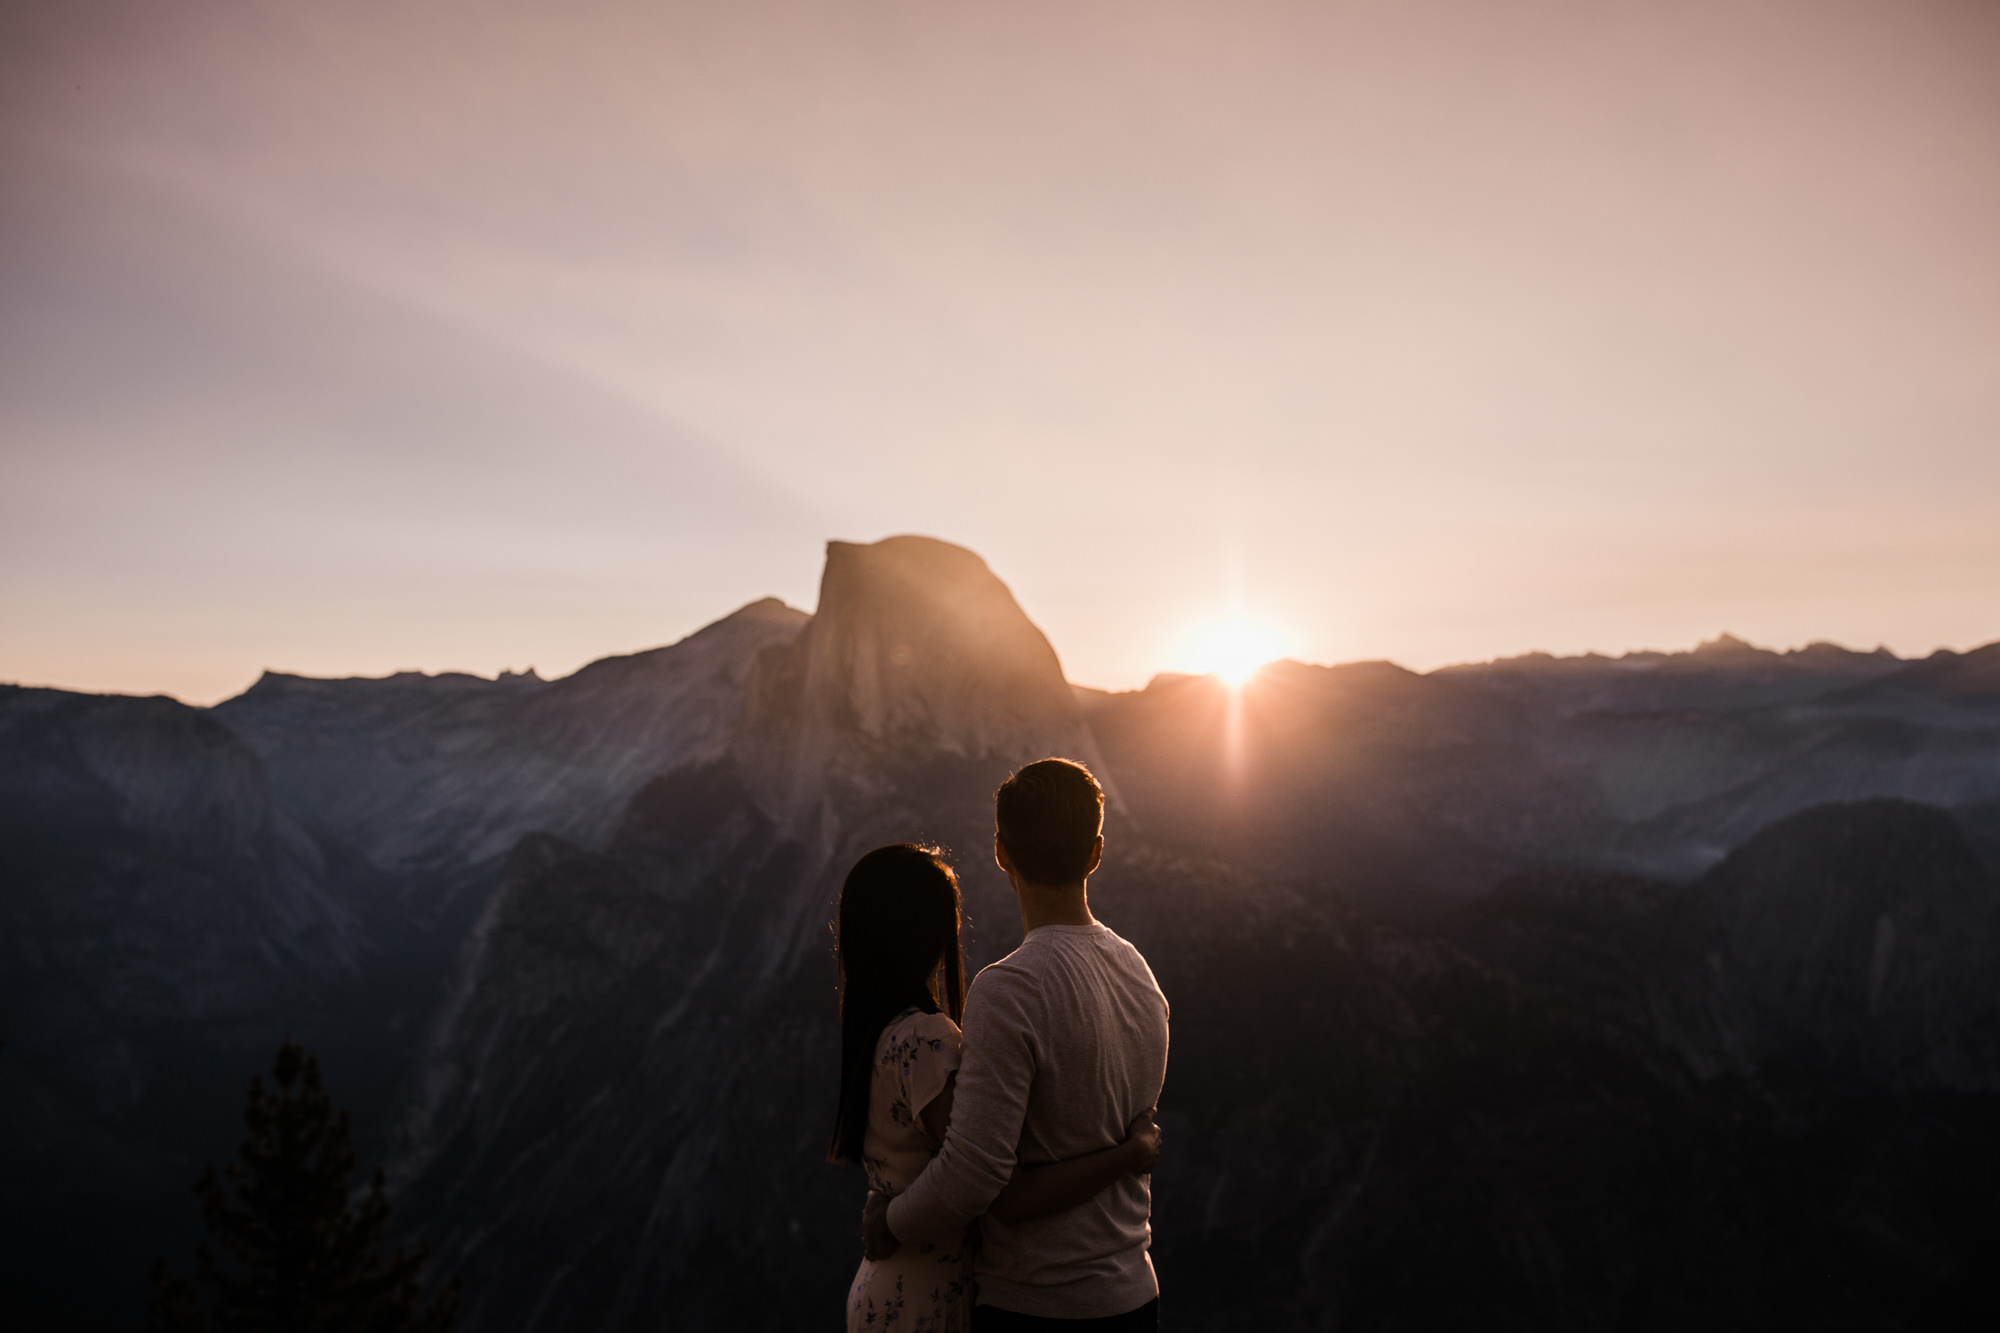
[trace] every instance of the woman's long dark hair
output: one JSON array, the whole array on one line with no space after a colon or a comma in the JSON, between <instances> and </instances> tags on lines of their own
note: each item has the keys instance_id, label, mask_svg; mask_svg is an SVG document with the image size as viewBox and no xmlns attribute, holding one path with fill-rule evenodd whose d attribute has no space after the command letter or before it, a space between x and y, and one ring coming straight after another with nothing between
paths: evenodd
<instances>
[{"instance_id":1,"label":"woman's long dark hair","mask_svg":"<svg viewBox=\"0 0 2000 1333\"><path fill-rule=\"evenodd\" d=\"M961 905L957 879L936 848L898 843L866 853L850 870L841 889L836 925L841 1031L841 1081L836 1119L827 1154L832 1162L859 1162L862 1157L875 1048L885 1025L911 1007L928 1013L947 1012L955 1023L962 1018L965 983L960 931Z\"/></svg>"}]
</instances>

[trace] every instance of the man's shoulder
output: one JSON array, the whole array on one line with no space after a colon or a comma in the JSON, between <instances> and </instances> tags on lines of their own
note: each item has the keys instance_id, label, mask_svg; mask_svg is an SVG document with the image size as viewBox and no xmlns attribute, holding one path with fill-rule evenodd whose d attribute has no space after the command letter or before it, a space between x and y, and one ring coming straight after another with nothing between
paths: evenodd
<instances>
[{"instance_id":1,"label":"man's shoulder","mask_svg":"<svg viewBox=\"0 0 2000 1333\"><path fill-rule=\"evenodd\" d=\"M975 987L984 987L989 990L1010 988L1025 982L1030 983L1046 961L1041 950L1035 948L1035 940L1025 941L1010 953L980 969L974 976L971 984Z\"/></svg>"},{"instance_id":2,"label":"man's shoulder","mask_svg":"<svg viewBox=\"0 0 2000 1333\"><path fill-rule=\"evenodd\" d=\"M1080 963L1087 971L1102 972L1107 961L1113 974L1122 973L1142 979L1147 986L1158 987L1151 970L1140 949L1108 927L1096 922L1092 928L1044 927L1032 932L1014 951L979 971L974 981L996 991L1015 987L1036 988L1051 970L1070 970Z\"/></svg>"},{"instance_id":3,"label":"man's shoulder","mask_svg":"<svg viewBox=\"0 0 2000 1333\"><path fill-rule=\"evenodd\" d=\"M1099 939L1100 957L1106 960L1108 974L1117 979L1111 984L1131 995L1147 997L1158 1002L1163 1016L1168 1012L1167 1000L1149 964L1138 946L1106 927Z\"/></svg>"},{"instance_id":4,"label":"man's shoulder","mask_svg":"<svg viewBox=\"0 0 2000 1333\"><path fill-rule=\"evenodd\" d=\"M1003 983L1008 980L1030 978L1048 968L1062 951L1069 934L1050 927L1042 927L1030 932L1011 952L980 970L975 976L975 982L990 978ZM1093 934L1110 935L1108 929Z\"/></svg>"},{"instance_id":5,"label":"man's shoulder","mask_svg":"<svg viewBox=\"0 0 2000 1333\"><path fill-rule=\"evenodd\" d=\"M976 994L983 1003L1032 1001L1038 1005L1044 996L1044 981L1051 969L1060 966L1061 945L1039 930L1031 933L1013 951L980 969L973 978L968 997L968 1004Z\"/></svg>"},{"instance_id":6,"label":"man's shoulder","mask_svg":"<svg viewBox=\"0 0 2000 1333\"><path fill-rule=\"evenodd\" d=\"M1115 950L1129 955L1144 964L1143 955L1137 946L1107 926L1103 931L1102 941Z\"/></svg>"}]
</instances>

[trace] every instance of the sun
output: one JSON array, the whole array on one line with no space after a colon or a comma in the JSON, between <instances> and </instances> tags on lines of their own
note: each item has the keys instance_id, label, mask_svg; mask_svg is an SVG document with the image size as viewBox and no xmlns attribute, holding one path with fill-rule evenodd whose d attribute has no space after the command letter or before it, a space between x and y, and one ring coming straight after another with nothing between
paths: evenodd
<instances>
[{"instance_id":1,"label":"sun","mask_svg":"<svg viewBox=\"0 0 2000 1333\"><path fill-rule=\"evenodd\" d=\"M1188 639L1183 656L1188 667L1198 674L1214 674L1233 687L1246 682L1264 665L1283 654L1276 636L1260 626L1245 621L1232 619L1215 623L1198 631Z\"/></svg>"}]
</instances>

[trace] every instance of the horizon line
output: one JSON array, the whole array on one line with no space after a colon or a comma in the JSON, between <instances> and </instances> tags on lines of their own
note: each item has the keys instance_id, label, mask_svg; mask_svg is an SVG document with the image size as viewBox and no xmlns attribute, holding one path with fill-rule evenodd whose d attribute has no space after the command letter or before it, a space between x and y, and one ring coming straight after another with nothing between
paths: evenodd
<instances>
[{"instance_id":1,"label":"horizon line","mask_svg":"<svg viewBox=\"0 0 2000 1333\"><path fill-rule=\"evenodd\" d=\"M1906 656L1881 643L1867 650L1824 638L1785 648L1760 645L1724 630L1687 648L1636 647L1612 654L1595 648L1568 654L1537 650L1445 663L1422 670L1407 667L1391 657L1362 657L1322 663L1282 654L1259 664L1253 676L1282 663L1324 670L1384 663L1422 678L1453 671L1540 660L1552 662L1598 661L1617 662L1640 658L1668 659L1694 656L1706 650L1740 651L1784 659L1822 647L1858 657L1885 656L1899 663L1920 662L1940 655L1965 656L2000 644L2000 637L1962 649L1944 645ZM241 689L208 702L192 701L170 691L97 690L44 682L0 681L0 687L109 698L168 698L189 708L208 709L243 696L265 679L273 676L322 682L387 681L408 677L432 680L460 677L489 684L528 679L551 685L570 679L597 663L669 650L755 606L771 602L810 617L814 615L773 596L759 597L666 643L595 656L563 675L543 677L532 663L522 668L505 667L488 674L474 669L403 667L377 675L360 674L320 675L265 666ZM1122 689L1092 685L1072 678L1065 669L1062 679L1072 687L1107 695L1142 693L1163 681L1219 678L1219 673L1163 669L1153 672L1142 685Z\"/></svg>"}]
</instances>

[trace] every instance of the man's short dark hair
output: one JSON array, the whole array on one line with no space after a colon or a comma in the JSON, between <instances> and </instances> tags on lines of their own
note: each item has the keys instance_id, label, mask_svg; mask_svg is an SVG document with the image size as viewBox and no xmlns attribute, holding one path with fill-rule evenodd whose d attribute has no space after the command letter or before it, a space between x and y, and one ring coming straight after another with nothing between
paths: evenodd
<instances>
[{"instance_id":1,"label":"man's short dark hair","mask_svg":"<svg viewBox=\"0 0 2000 1333\"><path fill-rule=\"evenodd\" d=\"M996 831L1016 871L1029 883L1047 886L1065 886L1082 881L1089 872L1092 850L1103 825L1104 793L1098 782L1085 766L1065 759L1051 758L1026 765L1007 779L996 792Z\"/></svg>"}]
</instances>

